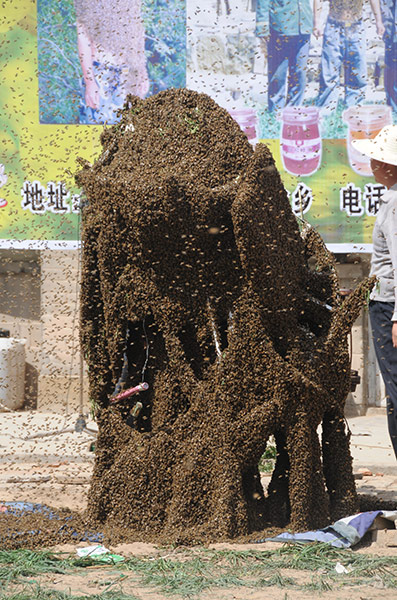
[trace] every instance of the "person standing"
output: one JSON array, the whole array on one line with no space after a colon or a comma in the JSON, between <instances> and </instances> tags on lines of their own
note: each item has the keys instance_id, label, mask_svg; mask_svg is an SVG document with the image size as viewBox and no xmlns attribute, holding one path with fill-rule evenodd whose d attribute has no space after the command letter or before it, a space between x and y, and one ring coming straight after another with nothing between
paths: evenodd
<instances>
[{"instance_id":1,"label":"person standing","mask_svg":"<svg viewBox=\"0 0 397 600\"><path fill-rule=\"evenodd\" d=\"M76 14L78 51L83 77L81 94L80 117L79 122L85 124L114 123L118 111L123 105L128 93L144 98L149 89L149 81L146 64L145 51L145 33L141 13L141 0L74 0Z\"/></svg>"},{"instance_id":2,"label":"person standing","mask_svg":"<svg viewBox=\"0 0 397 600\"><path fill-rule=\"evenodd\" d=\"M329 11L324 32L321 60L319 94L317 100L317 106L326 107L330 110L336 110L339 97L340 73L342 65L344 69L344 102L347 107L361 104L365 99L367 80L366 45L365 26L363 18L363 0L329 0ZM369 0L375 19L377 34L382 37L385 30L382 19L379 0Z\"/></svg>"},{"instance_id":3,"label":"person standing","mask_svg":"<svg viewBox=\"0 0 397 600\"><path fill-rule=\"evenodd\" d=\"M387 104L392 107L392 111L397 111L397 33L396 29L397 21L397 7L396 0L380 0L382 18L385 28L385 32L383 37L385 45L384 85Z\"/></svg>"},{"instance_id":4,"label":"person standing","mask_svg":"<svg viewBox=\"0 0 397 600\"><path fill-rule=\"evenodd\" d=\"M256 19L256 35L260 38L263 54L267 56L268 74L268 111L282 110L287 105L302 105L306 84L306 72L310 46L310 36L318 31L316 20L318 13L317 6L318 0L313 0L313 11L310 0L257 0Z\"/></svg>"},{"instance_id":5,"label":"person standing","mask_svg":"<svg viewBox=\"0 0 397 600\"><path fill-rule=\"evenodd\" d=\"M379 366L385 385L387 397L387 415L389 432L395 455L397 459L397 126L385 126L374 139L354 140L352 143L356 149L371 158L371 167L376 181L385 186L386 190L382 197L373 232L373 249L370 274L378 278L370 296L369 311L375 350Z\"/></svg>"}]
</instances>

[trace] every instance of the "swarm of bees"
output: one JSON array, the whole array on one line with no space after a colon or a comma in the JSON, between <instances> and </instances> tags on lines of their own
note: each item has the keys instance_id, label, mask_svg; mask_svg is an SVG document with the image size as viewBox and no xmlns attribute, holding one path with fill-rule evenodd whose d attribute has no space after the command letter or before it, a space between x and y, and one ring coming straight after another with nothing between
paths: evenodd
<instances>
[{"instance_id":1,"label":"swarm of bees","mask_svg":"<svg viewBox=\"0 0 397 600\"><path fill-rule=\"evenodd\" d=\"M372 283L365 280L351 296L342 302L333 258L316 232L293 215L271 153L263 143L254 150L234 120L208 96L184 89L170 90L144 100L128 96L119 123L102 132L103 152L93 166L85 162L76 179L88 198L83 217L84 239L81 328L81 339L89 369L90 389L99 428L94 472L89 497L88 516L115 540L147 539L187 542L237 537L276 523L302 529L320 527L357 509L357 500L343 410L351 382L347 335ZM262 487L257 465L272 434L277 443L277 461L267 496ZM125 394L122 401L112 402L116 393L143 384L139 396ZM321 441L316 432L322 423Z\"/></svg>"}]
</instances>

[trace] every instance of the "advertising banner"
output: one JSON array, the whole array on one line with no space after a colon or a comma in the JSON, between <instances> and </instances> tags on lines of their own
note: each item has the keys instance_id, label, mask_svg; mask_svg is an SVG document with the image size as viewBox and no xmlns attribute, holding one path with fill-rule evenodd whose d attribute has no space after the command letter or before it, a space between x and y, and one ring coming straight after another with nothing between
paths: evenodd
<instances>
[{"instance_id":1,"label":"advertising banner","mask_svg":"<svg viewBox=\"0 0 397 600\"><path fill-rule=\"evenodd\" d=\"M329 0L107 0L5 0L0 20L1 103L0 192L0 247L75 247L79 239L80 194L74 183L77 156L93 163L100 150L99 136L104 126L117 122L117 109L121 107L127 92L145 97L171 87L187 87L207 94L229 111L253 144L264 142L271 148L296 216L309 222L317 228L333 252L370 251L372 229L383 187L374 182L368 160L353 149L351 140L375 135L383 126L396 122L397 92L397 71L396 0Z\"/></svg>"}]
</instances>

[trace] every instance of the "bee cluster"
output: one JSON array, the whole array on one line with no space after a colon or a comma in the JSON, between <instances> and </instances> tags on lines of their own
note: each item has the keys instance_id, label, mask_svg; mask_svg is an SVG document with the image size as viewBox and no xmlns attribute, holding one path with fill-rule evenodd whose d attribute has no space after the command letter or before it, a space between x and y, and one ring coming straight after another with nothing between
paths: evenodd
<instances>
[{"instance_id":1,"label":"bee cluster","mask_svg":"<svg viewBox=\"0 0 397 600\"><path fill-rule=\"evenodd\" d=\"M236 537L273 524L304 528L319 527L358 508L343 412L350 383L350 368L346 335L357 315L370 282L366 282L342 304L333 259L314 230L297 224L270 152L263 144L254 151L232 118L207 96L186 90L168 90L144 101L129 97L118 124L102 133L103 154L93 166L85 165L78 175L90 205L85 209L82 302L82 340L89 366L91 395L95 403L99 428L96 461L88 508L89 516L123 539L135 537L192 541ZM140 411L132 423L127 417L136 410L136 400L115 406L109 400L123 368L128 370L122 386L134 386L143 378L150 388L139 395ZM261 484L257 465L271 434L276 438L278 455L267 497ZM321 444L316 431L322 423Z\"/></svg>"},{"instance_id":2,"label":"bee cluster","mask_svg":"<svg viewBox=\"0 0 397 600\"><path fill-rule=\"evenodd\" d=\"M314 229L297 223L268 147L259 143L255 150L229 114L206 95L184 90L168 90L145 100L128 96L119 123L102 132L102 154L93 166L86 163L76 177L88 200L83 216L83 273L81 299L81 338L89 370L90 390L99 428L87 516L114 541L140 539L186 543L233 538L276 525L299 529L316 528L355 511L358 505L343 411L351 381L347 336L372 282L366 281L342 304L333 258ZM277 444L277 463L266 495L261 485L258 463L272 434ZM139 396L126 394L114 403L115 389L127 389L143 383ZM322 423L321 441L316 432Z\"/></svg>"}]
</instances>

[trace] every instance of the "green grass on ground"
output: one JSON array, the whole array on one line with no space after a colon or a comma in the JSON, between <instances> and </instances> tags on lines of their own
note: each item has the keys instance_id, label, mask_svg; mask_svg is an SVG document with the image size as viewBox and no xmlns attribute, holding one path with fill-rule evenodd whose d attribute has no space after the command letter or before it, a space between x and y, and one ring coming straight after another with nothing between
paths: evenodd
<instances>
[{"instance_id":1,"label":"green grass on ground","mask_svg":"<svg viewBox=\"0 0 397 600\"><path fill-rule=\"evenodd\" d=\"M47 588L39 578L45 574L71 575L84 578L88 576L87 568L97 564L91 559L81 559L47 551L34 552L26 550L0 551L0 600L83 600L138 600L127 588L132 585L150 589L154 593L177 598L199 598L200 594L206 591L236 587L254 589L263 589L274 586L282 590L303 590L310 594L356 586L372 586L392 589L397 587L397 556L378 556L359 554L349 550L339 550L321 543L302 545L283 545L277 550L260 550L256 547L246 551L174 548L166 550L164 556L159 555L132 557L121 563L110 567L97 566L108 575L106 580L99 582L97 586L103 588L99 594L77 595L69 591L60 592ZM341 575L335 569L338 562L349 572ZM290 573L295 570L297 577Z\"/></svg>"},{"instance_id":2,"label":"green grass on ground","mask_svg":"<svg viewBox=\"0 0 397 600\"><path fill-rule=\"evenodd\" d=\"M39 586L34 588L30 587L25 590L25 591L13 593L10 595L0 595L1 600L5 599L10 600L88 600L141 600L137 596L116 592L108 592L91 595L80 595L78 596L69 594L68 592L58 592L54 590L46 590Z\"/></svg>"},{"instance_id":3,"label":"green grass on ground","mask_svg":"<svg viewBox=\"0 0 397 600\"><path fill-rule=\"evenodd\" d=\"M260 472L265 473L270 473L274 470L277 454L277 450L275 444L268 444L266 449L259 462L258 468Z\"/></svg>"}]
</instances>

